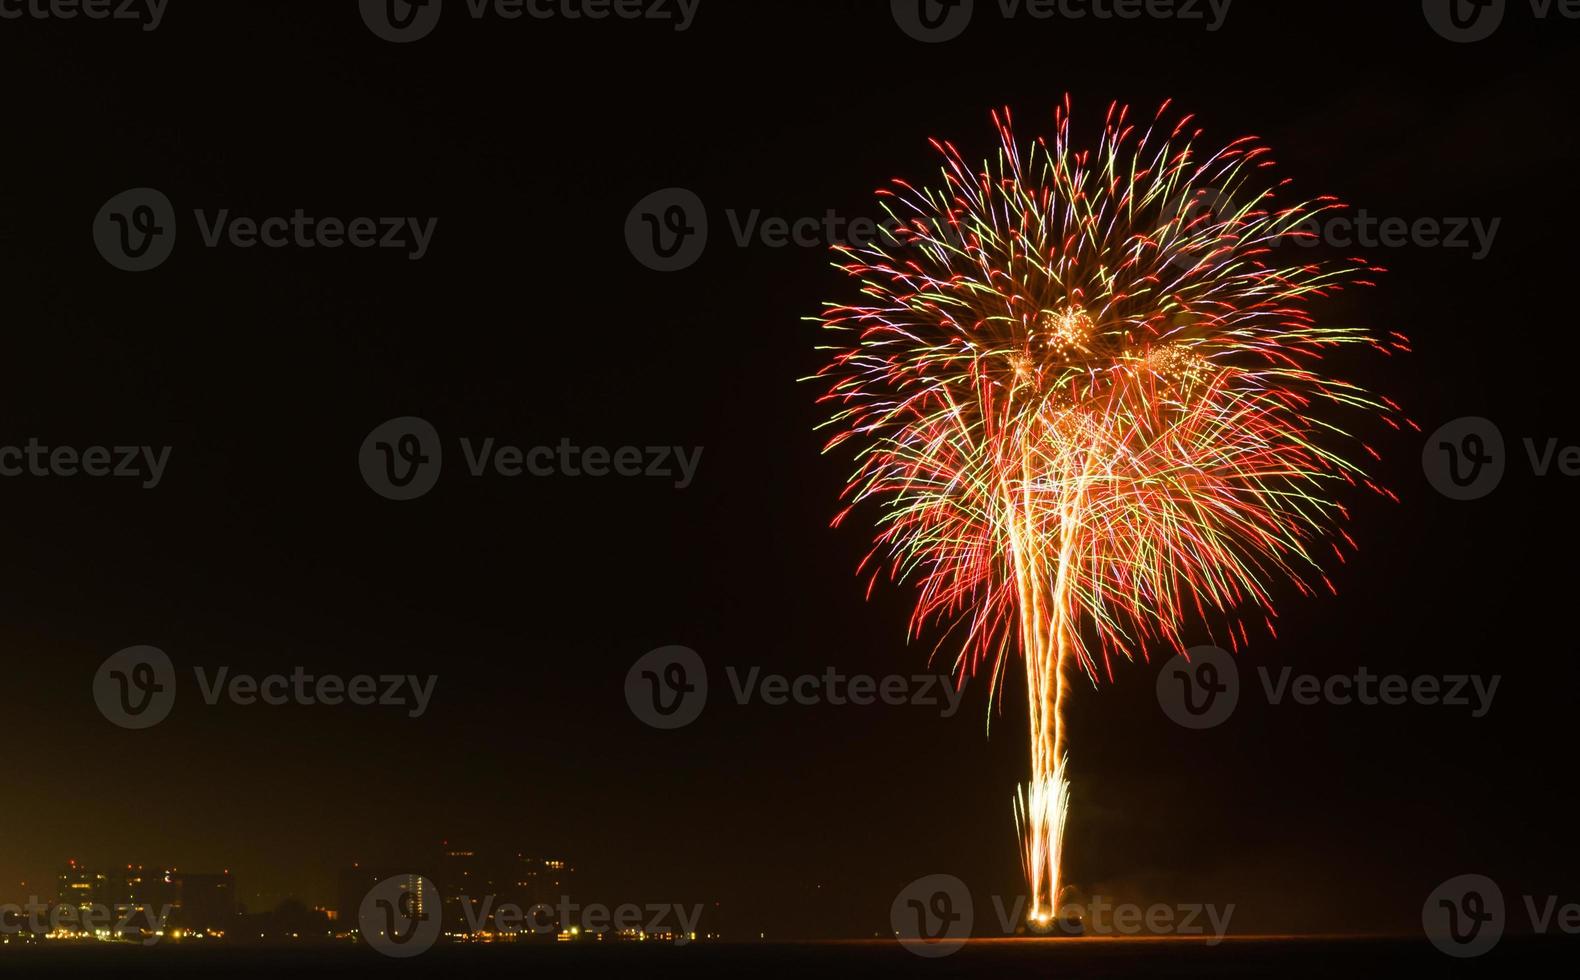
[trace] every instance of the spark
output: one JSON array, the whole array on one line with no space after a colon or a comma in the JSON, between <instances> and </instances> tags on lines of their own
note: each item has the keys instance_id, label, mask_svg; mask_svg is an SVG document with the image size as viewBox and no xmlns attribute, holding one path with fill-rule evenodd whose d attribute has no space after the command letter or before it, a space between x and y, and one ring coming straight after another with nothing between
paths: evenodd
<instances>
[{"instance_id":1,"label":"spark","mask_svg":"<svg viewBox=\"0 0 1580 980\"><path fill-rule=\"evenodd\" d=\"M898 180L879 195L892 221L873 245L841 246L838 266L860 281L861 300L824 307L830 361L819 373L832 432L825 451L848 445L856 458L839 521L864 502L877 505L875 547L861 568L916 584L911 634L936 621L960 641L953 668L962 678L987 672L998 703L1018 652L1027 686L1031 771L1014 804L1033 920L1051 915L1061 895L1064 823L1071 799L1063 709L1075 671L1094 685L1113 678L1115 661L1145 659L1154 647L1184 651L1187 628L1223 629L1236 649L1246 641L1245 617L1272 627L1274 584L1285 580L1307 595L1328 582L1316 558L1344 540L1342 495L1358 485L1379 489L1345 451L1362 444L1337 421L1342 415L1381 416L1397 427L1397 407L1323 371L1334 349L1360 345L1387 352L1407 350L1403 337L1318 324L1307 304L1382 271L1358 259L1329 265L1289 246L1315 216L1344 206L1332 197L1277 204L1285 183L1267 184L1268 151L1251 137L1199 154L1190 117L1166 124L1167 102L1148 124L1113 104L1095 149L1075 145L1068 97L1055 113L1051 139L1017 141L1008 109L993 116L1000 144L995 157L973 168L951 142L932 141L942 158L940 181L929 188Z\"/></svg>"}]
</instances>

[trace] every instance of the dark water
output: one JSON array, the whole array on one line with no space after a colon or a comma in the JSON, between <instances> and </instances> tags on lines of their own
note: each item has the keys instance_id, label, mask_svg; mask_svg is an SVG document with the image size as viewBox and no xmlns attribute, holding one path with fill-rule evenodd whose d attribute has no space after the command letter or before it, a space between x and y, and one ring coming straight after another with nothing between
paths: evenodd
<instances>
[{"instance_id":1,"label":"dark water","mask_svg":"<svg viewBox=\"0 0 1580 980\"><path fill-rule=\"evenodd\" d=\"M1193 943L1093 943L1049 941L972 943L945 958L923 959L890 942L787 944L698 944L680 948L655 944L436 948L411 960L390 960L361 947L245 948L179 948L81 947L0 949L0 974L32 977L129 976L293 977L307 975L418 977L618 978L872 977L1013 977L1322 978L1326 980L1474 976L1522 978L1575 975L1580 944L1571 939L1508 939L1477 960L1454 960L1420 940L1365 940L1233 941L1214 947Z\"/></svg>"}]
</instances>

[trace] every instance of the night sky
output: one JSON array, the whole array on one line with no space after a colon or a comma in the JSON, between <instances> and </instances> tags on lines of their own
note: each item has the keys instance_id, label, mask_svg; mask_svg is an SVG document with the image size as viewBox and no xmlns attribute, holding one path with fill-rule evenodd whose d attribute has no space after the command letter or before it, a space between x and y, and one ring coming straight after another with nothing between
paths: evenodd
<instances>
[{"instance_id":1,"label":"night sky","mask_svg":"<svg viewBox=\"0 0 1580 980\"><path fill-rule=\"evenodd\" d=\"M1577 672L1572 624L1578 480L1533 474L1520 440L1580 444L1574 389L1575 53L1580 24L1514 4L1494 39L1454 45L1432 32L1416 3L1236 1L1219 31L1174 21L1007 21L987 2L961 39L929 46L902 34L885 2L704 1L690 30L645 21L473 20L454 2L432 35L409 45L379 40L350 3L172 3L157 30L85 21L0 21L0 83L6 96L0 235L4 297L0 445L172 446L162 483L55 477L0 478L0 640L10 763L0 825L0 902L50 895L64 861L230 870L248 907L334 904L338 869L429 854L440 839L568 858L589 900L721 902L734 926L779 936L872 935L901 885L925 873L952 872L986 896L1022 893L1010 799L1026 765L1023 687L1011 684L998 711L977 682L951 719L928 707L734 704L725 667L789 675L924 673L938 631L906 644L910 589L855 578L873 513L830 530L849 456L823 456L815 385L820 303L856 295L826 248L736 246L728 214L878 216L871 192L893 177L933 178L937 136L978 160L996 146L988 110L1011 105L1022 137L1044 133L1066 92L1088 137L1114 99L1148 116L1167 97L1206 128L1203 146L1251 133L1267 141L1296 194L1332 193L1377 216L1502 219L1491 249L1359 248L1389 273L1316 306L1324 320L1407 333L1413 355L1341 359L1347 374L1399 401L1423 432L1371 429L1378 479L1400 497L1350 496L1358 555L1330 572L1338 596L1276 586L1279 638L1254 631L1240 665L1320 674L1502 675L1492 708L1274 705L1248 694L1224 726L1186 732L1158 710L1155 663L1120 666L1114 685L1078 687L1069 713L1074 782L1067 877L1085 890L1137 901L1237 903L1237 931L1418 930L1422 899L1445 878L1475 871L1518 894L1578 896L1570 785ZM246 673L437 674L432 707L417 720L392 707L205 706L191 675L197 665ZM431 249L417 262L394 250L203 248L193 208L247 215L438 217ZM651 479L469 478L458 439L518 444L705 447L693 485ZM1460 503L1436 493L1421 471L1425 434L1462 415L1492 418L1508 440L1508 476L1488 498ZM419 501L383 500L360 477L357 451L372 428L398 415L424 417L445 437L445 476ZM122 731L100 715L89 689L105 657L139 643L168 652L182 684L171 718L148 731ZM96 253L90 225L110 196L143 185L169 195L181 225L170 261L140 275L115 270ZM626 706L625 675L639 655L677 643L706 660L712 696L699 721L675 732L648 728ZM637 200L672 186L704 200L712 227L707 252L689 270L655 273L634 259L622 229Z\"/></svg>"}]
</instances>

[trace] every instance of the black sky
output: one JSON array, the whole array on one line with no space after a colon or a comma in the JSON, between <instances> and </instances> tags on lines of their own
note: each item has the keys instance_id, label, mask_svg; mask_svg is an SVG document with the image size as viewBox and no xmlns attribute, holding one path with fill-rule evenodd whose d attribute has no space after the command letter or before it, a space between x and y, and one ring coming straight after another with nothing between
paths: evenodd
<instances>
[{"instance_id":1,"label":"black sky","mask_svg":"<svg viewBox=\"0 0 1580 980\"><path fill-rule=\"evenodd\" d=\"M862 523L828 530L847 461L821 457L813 387L818 304L852 293L824 250L733 245L725 209L791 217L874 214L871 191L893 176L930 177L935 135L978 157L994 145L988 110L1013 105L1022 135L1038 132L1067 91L1089 133L1115 98L1146 112L1170 97L1219 140L1260 135L1300 192L1334 194L1379 215L1502 217L1493 250L1372 249L1388 275L1321 308L1338 321L1407 332L1415 354L1355 367L1429 431L1460 415L1492 417L1509 437L1577 441L1573 62L1580 22L1537 22L1520 3L1493 40L1456 46L1432 33L1415 3L1237 1L1219 32L1181 23L1005 23L989 9L959 41L923 46L900 33L883 2L706 2L687 33L650 23L480 22L449 12L431 38L394 46L368 32L352 3L175 3L158 30L84 22L1 22L0 278L6 294L0 444L172 445L170 471L153 492L113 480L1 479L0 704L12 749L0 826L0 900L35 892L66 859L232 869L248 904L334 901L334 871L353 860L387 860L443 837L569 856L605 901L718 900L787 934L871 932L906 880L947 870L996 895L1020 892L1009 797L1024 765L1018 689L988 735L984 685L947 721L928 709L734 706L724 666L784 673L922 671L931 642L905 646L908 592L880 586L870 602L852 572L866 548ZM1162 717L1145 664L1074 700L1070 875L1088 889L1153 901L1237 902L1245 929L1414 929L1424 895L1453 874L1484 872L1513 894L1576 893L1572 816L1563 801L1573 774L1575 480L1535 477L1518 454L1494 497L1458 504L1435 494L1420 472L1421 435L1381 432L1379 476L1402 499L1354 498L1356 558L1333 573L1338 597L1280 592L1280 639L1256 637L1246 661L1302 671L1503 675L1488 717L1453 708L1271 707L1250 697L1223 728L1190 734ZM377 498L358 476L356 450L374 425L401 414L428 418L449 441L706 446L697 483L682 492L659 480L465 480L455 459L431 495L404 505ZM302 664L313 672L438 674L434 707L415 722L390 709L204 707L189 681L194 664L267 674ZM191 208L256 214L439 216L432 252L415 264L388 252L201 249ZM169 652L187 683L170 721L128 733L103 720L88 693L95 668L116 649L146 642ZM115 271L96 254L88 226L107 197L144 184L168 193L185 222L172 260L141 276ZM676 733L650 730L628 711L621 688L632 660L667 643L691 646L708 662L716 695L699 722ZM698 265L670 276L647 271L628 252L621 225L638 198L670 185L692 188L709 206L714 238Z\"/></svg>"}]
</instances>

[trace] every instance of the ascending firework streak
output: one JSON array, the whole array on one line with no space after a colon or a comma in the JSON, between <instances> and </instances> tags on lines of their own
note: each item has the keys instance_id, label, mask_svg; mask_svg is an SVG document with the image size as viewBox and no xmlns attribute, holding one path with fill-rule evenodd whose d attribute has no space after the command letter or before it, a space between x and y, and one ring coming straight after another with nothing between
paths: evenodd
<instances>
[{"instance_id":1,"label":"ascending firework streak","mask_svg":"<svg viewBox=\"0 0 1580 980\"><path fill-rule=\"evenodd\" d=\"M885 553L891 578L916 580L919 592L910 631L938 619L963 632L955 669L964 678L991 664L993 692L1000 702L1010 648L1022 653L1028 692L1032 775L1015 800L1033 921L1047 922L1060 900L1063 828L1070 796L1062 712L1074 664L1094 683L1113 676L1114 655L1145 658L1153 645L1182 650L1186 621L1217 622L1235 649L1249 638L1241 615L1256 614L1273 630L1270 582L1286 578L1308 595L1312 577L1332 588L1315 559L1323 541L1341 561L1344 511L1334 492L1360 483L1387 494L1335 448L1358 441L1327 418L1347 408L1378 414L1396 428L1397 405L1318 372L1324 353L1343 344L1404 351L1403 336L1376 339L1358 328L1317 327L1304 303L1377 271L1358 258L1330 266L1292 256L1322 213L1343 206L1332 197L1276 206L1275 190L1253 180L1271 164L1267 150L1248 137L1198 157L1188 116L1167 130L1162 109L1144 129L1111 106L1096 152L1071 146L1068 98L1056 114L1053 142L1016 143L1008 111L993 116L1003 142L995 160L974 171L952 144L933 141L943 158L942 186L922 189L902 181L881 192L894 229L875 245L843 248L842 268L863 281L860 305L829 305L821 321L838 338L824 370L834 445L855 443L857 467L836 525L864 499L881 503L875 547L861 566L876 580L875 556Z\"/></svg>"}]
</instances>

